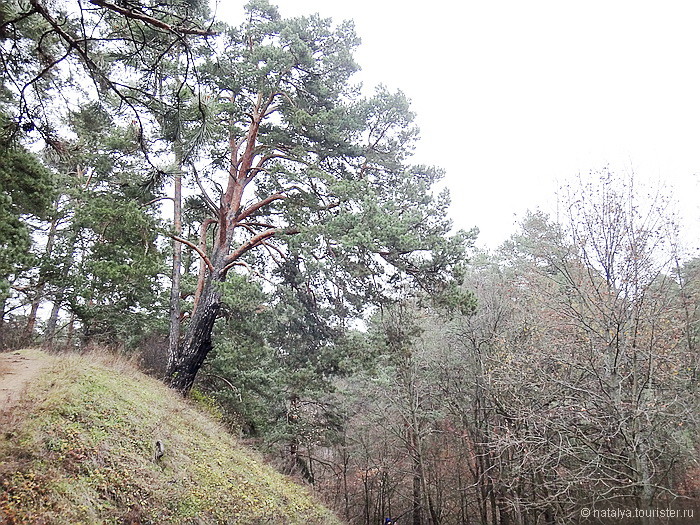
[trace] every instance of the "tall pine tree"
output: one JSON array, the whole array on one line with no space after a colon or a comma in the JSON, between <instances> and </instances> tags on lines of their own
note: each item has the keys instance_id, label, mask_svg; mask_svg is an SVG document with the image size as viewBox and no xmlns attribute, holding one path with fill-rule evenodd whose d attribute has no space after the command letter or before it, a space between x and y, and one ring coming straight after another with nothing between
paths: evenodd
<instances>
[{"instance_id":1,"label":"tall pine tree","mask_svg":"<svg viewBox=\"0 0 700 525\"><path fill-rule=\"evenodd\" d=\"M467 233L449 237L450 224L445 215L449 201L446 194L434 197L431 190L442 174L433 168L408 166L407 161L418 134L405 96L380 88L374 96L363 99L349 79L357 68L350 52L359 43L349 22L333 28L330 21L317 16L284 19L265 1L256 0L248 4L245 24L222 35L221 53L199 69L202 74L200 89L216 102L211 118L218 131L200 162L197 183L211 216L202 227L202 242L198 245L183 239L204 261L194 307L181 344L169 358L168 379L172 386L186 394L212 346L212 330L222 307L221 285L234 268L242 267L270 275L270 262L292 261L307 278L317 301L334 304L344 318L360 314L366 305L379 302L391 294L387 287L409 278L432 292L442 292L452 269L460 262Z\"/></svg>"}]
</instances>

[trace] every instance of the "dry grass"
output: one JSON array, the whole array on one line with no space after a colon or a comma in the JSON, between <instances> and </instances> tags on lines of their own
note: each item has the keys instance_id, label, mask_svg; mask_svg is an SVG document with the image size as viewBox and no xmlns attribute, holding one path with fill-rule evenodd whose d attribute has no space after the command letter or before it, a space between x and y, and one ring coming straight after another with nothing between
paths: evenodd
<instances>
[{"instance_id":1,"label":"dry grass","mask_svg":"<svg viewBox=\"0 0 700 525\"><path fill-rule=\"evenodd\" d=\"M243 448L212 419L157 381L138 372L127 360L106 354L57 358L22 400L2 416L0 443L0 513L5 523L88 524L102 523L181 524L263 524L335 524L340 523L329 511L314 501L306 490L263 464L259 458ZM154 446L157 439L165 443L165 454L159 462L154 459Z\"/></svg>"}]
</instances>

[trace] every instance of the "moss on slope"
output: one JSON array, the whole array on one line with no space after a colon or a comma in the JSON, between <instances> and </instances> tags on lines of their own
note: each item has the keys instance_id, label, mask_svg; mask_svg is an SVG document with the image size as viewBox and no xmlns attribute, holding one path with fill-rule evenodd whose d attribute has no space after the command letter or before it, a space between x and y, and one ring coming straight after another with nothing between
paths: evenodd
<instances>
[{"instance_id":1,"label":"moss on slope","mask_svg":"<svg viewBox=\"0 0 700 525\"><path fill-rule=\"evenodd\" d=\"M57 359L32 388L24 401L2 416L0 423L0 514L6 523L94 524L98 523L187 524L340 524L329 511L313 500L307 491L265 465L208 417L157 381L122 365L105 366L89 358L71 356ZM157 439L165 443L165 454L158 462L154 458L154 446Z\"/></svg>"}]
</instances>

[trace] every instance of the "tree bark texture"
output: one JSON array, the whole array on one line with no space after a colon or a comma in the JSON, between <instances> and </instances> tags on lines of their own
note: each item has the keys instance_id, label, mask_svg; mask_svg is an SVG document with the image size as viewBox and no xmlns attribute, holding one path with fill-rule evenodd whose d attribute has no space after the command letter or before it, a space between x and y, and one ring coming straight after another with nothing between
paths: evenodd
<instances>
[{"instance_id":1,"label":"tree bark texture","mask_svg":"<svg viewBox=\"0 0 700 525\"><path fill-rule=\"evenodd\" d=\"M59 315L63 300L63 294L64 290L62 286L54 299L51 312L47 321L47 327L46 325L44 347L49 350L53 349L54 345Z\"/></svg>"},{"instance_id":2,"label":"tree bark texture","mask_svg":"<svg viewBox=\"0 0 700 525\"><path fill-rule=\"evenodd\" d=\"M36 296L32 303L30 312L25 330L25 339L29 342L33 340L37 316L38 311L44 295L44 290L45 286L44 282L40 282L37 287ZM54 218L50 224L45 252L45 254L49 259L52 254L56 234L58 219ZM55 207L59 206L56 202L54 206Z\"/></svg>"},{"instance_id":3,"label":"tree bark texture","mask_svg":"<svg viewBox=\"0 0 700 525\"><path fill-rule=\"evenodd\" d=\"M180 284L181 276L182 243L173 238L173 259L171 288L169 310L170 308L169 345L169 360L170 362L176 354L180 338L181 324L181 288ZM174 195L173 193L174 207L173 228L176 236L180 237L182 233L182 213L181 209L182 195L182 172L180 168L180 155L178 155L178 169L175 175L174 182Z\"/></svg>"},{"instance_id":4,"label":"tree bark texture","mask_svg":"<svg viewBox=\"0 0 700 525\"><path fill-rule=\"evenodd\" d=\"M6 297L0 293L0 350L4 350L5 343L4 339L5 331L5 323L4 319L6 302Z\"/></svg>"},{"instance_id":5,"label":"tree bark texture","mask_svg":"<svg viewBox=\"0 0 700 525\"><path fill-rule=\"evenodd\" d=\"M205 284L203 293L188 325L185 334L177 351L171 355L169 365L166 373L168 384L185 396L192 387L198 371L212 347L212 331L221 307L221 293L217 285L224 280L218 272L210 275Z\"/></svg>"}]
</instances>

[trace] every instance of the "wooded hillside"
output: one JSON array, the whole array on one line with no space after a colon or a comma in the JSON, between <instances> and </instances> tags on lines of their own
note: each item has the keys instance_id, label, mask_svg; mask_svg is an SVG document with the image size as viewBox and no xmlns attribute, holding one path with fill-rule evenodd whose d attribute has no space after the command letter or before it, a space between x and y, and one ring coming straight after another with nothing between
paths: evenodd
<instances>
[{"instance_id":1,"label":"wooded hillside","mask_svg":"<svg viewBox=\"0 0 700 525\"><path fill-rule=\"evenodd\" d=\"M144 2L10 0L0 7L0 345L9 350L38 344L60 356L97 347L140 359L142 367L184 396L205 397L215 403L229 429L254 445L281 470L312 486L347 523L377 524L391 518L415 524L533 525L583 523L585 509L697 508L700 488L698 455L700 296L700 263L680 245L673 201L662 192L605 168L569 180L557 196L557 216L534 210L522 219L509 240L492 253L474 249L477 230L457 231L448 217L451 195L440 187L442 169L411 163L419 132L406 95L383 87L368 91L355 83L357 37L351 22L338 23L315 15L285 19L267 0L251 0L239 26L213 21L207 3L199 0ZM456 206L469 206L469 199L499 199L496 195L459 196Z\"/></svg>"}]
</instances>

